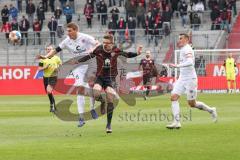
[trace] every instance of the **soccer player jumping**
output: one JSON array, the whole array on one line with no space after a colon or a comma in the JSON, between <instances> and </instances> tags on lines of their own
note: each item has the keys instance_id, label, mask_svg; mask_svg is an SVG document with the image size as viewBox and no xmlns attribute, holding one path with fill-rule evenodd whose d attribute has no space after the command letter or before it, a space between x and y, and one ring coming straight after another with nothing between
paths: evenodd
<instances>
[{"instance_id":1,"label":"soccer player jumping","mask_svg":"<svg viewBox=\"0 0 240 160\"><path fill-rule=\"evenodd\" d=\"M95 49L99 44L100 43L91 36L80 32L77 24L73 23L69 23L68 25L67 23L67 38L62 41L57 48L56 48L50 52L45 56L39 56L36 58L40 58L45 59L50 57L65 49L69 50L69 52L74 56L72 57L83 56L88 55L88 53ZM81 92L85 92L83 87L89 88L89 87L88 83L84 81L86 72L88 71L88 65L83 65L73 70L75 81L75 82L74 86L78 86L78 90L77 101L79 116L80 114L78 127L82 127L85 123L83 115L84 111L85 99L83 95L80 95ZM95 110L94 109L94 98L90 96L90 100L91 114L94 120L98 117L98 116Z\"/></svg>"},{"instance_id":2,"label":"soccer player jumping","mask_svg":"<svg viewBox=\"0 0 240 160\"><path fill-rule=\"evenodd\" d=\"M178 64L170 64L170 67L177 68L181 69L180 70L180 75L178 79L175 83L174 87L171 94L172 107L172 111L174 118L173 122L165 127L169 129L177 129L181 128L180 117L180 109L178 100L179 100L181 94L186 93L189 106L195 108L197 108L201 110L209 112L212 116L214 122L218 121L217 120L217 115L216 108L214 107L210 107L204 103L199 101L196 101L197 95L197 75L194 66L195 61L194 52L192 48L189 44L189 36L184 33L179 35L178 46L179 48L180 46L180 63Z\"/></svg>"},{"instance_id":3,"label":"soccer player jumping","mask_svg":"<svg viewBox=\"0 0 240 160\"><path fill-rule=\"evenodd\" d=\"M103 115L105 112L105 101L101 94L102 88L106 94L107 102L107 119L106 132L108 133L112 133L111 123L114 106L113 101L114 103L114 99L118 98L118 96L114 89L114 85L118 71L117 64L117 60L119 56L123 56L129 58L135 57L141 54L142 49L141 45L137 50L137 53L130 52L126 52L121 50L114 45L114 37L108 34L104 36L103 41L103 45L98 46L93 52L86 56L77 60L76 59L73 63L77 64L83 62L84 62L94 57L96 57L97 63L97 67L96 80L93 88L94 96L96 100L101 101L101 111Z\"/></svg>"}]
</instances>

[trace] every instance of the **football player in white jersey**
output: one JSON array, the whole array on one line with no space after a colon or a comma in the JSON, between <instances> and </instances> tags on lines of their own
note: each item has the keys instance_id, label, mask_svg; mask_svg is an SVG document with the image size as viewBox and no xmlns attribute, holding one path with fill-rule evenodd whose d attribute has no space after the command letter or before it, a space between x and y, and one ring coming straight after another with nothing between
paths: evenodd
<instances>
[{"instance_id":1,"label":"football player in white jersey","mask_svg":"<svg viewBox=\"0 0 240 160\"><path fill-rule=\"evenodd\" d=\"M181 128L180 117L180 110L179 103L178 101L181 95L181 94L186 93L187 97L187 100L190 107L198 108L198 109L209 112L212 116L214 122L218 121L217 120L217 115L216 108L214 107L210 107L204 103L199 101L196 101L197 95L197 75L194 66L195 61L194 52L192 48L189 44L189 35L184 33L179 35L178 46L179 48L180 46L180 55L179 64L170 64L170 67L177 68L181 69L180 70L180 74L178 79L175 83L171 95L172 108L172 112L174 117L174 119L172 123L166 126L169 129L177 129Z\"/></svg>"},{"instance_id":2,"label":"football player in white jersey","mask_svg":"<svg viewBox=\"0 0 240 160\"><path fill-rule=\"evenodd\" d=\"M73 54L73 57L81 56L85 56L87 55L100 44L97 40L95 40L92 36L85 34L79 32L78 25L72 22L68 24L67 25L67 38L62 41L55 50L54 50L50 52L45 56L39 57L42 58L46 58L50 57L55 54L56 54L64 49L66 49ZM84 93L84 87L90 88L89 87L88 83L84 81L85 75L88 69L88 65L82 65L74 70L73 69L73 74L75 79L75 83L74 86L78 86L78 91L82 93L83 91ZM78 94L77 97L77 101L79 116L80 114L78 127L82 127L85 123L83 115L84 112L85 98L83 95ZM94 102L95 102L93 97L90 97L90 102L91 112L93 119L97 119L99 117L94 109Z\"/></svg>"}]
</instances>

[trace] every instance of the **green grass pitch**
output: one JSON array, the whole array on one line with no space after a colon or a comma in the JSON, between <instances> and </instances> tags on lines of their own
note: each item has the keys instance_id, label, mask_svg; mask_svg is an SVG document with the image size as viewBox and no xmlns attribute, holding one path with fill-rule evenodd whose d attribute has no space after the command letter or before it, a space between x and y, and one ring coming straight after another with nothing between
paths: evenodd
<instances>
[{"instance_id":1,"label":"green grass pitch","mask_svg":"<svg viewBox=\"0 0 240 160\"><path fill-rule=\"evenodd\" d=\"M153 97L145 101L140 97L135 107L129 107L121 101L118 107L114 112L114 117L112 126L113 132L110 136L105 133L106 116L102 117L97 120L87 121L86 125L82 128L77 128L77 122L65 122L60 120L49 113L49 104L47 96L0 96L0 160L82 160L167 160L228 160L230 159L235 160L240 159L240 94L199 94L199 100L217 108L219 118L218 123L214 124L211 119L210 114L194 109L190 110L186 103L184 95L181 99L181 112L185 115L181 130L168 130L164 127L169 122L163 117L151 117L152 114L159 115L159 112L169 115L171 112L169 95L165 95L157 97ZM57 102L67 97L65 96L56 96ZM76 112L76 101L71 109ZM75 96L70 98L75 100Z\"/></svg>"}]
</instances>

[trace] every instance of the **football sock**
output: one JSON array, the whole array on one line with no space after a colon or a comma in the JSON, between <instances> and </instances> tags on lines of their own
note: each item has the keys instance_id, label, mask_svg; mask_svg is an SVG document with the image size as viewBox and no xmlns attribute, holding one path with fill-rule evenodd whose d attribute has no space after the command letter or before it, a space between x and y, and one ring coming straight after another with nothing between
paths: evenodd
<instances>
[{"instance_id":1,"label":"football sock","mask_svg":"<svg viewBox=\"0 0 240 160\"><path fill-rule=\"evenodd\" d=\"M206 112L212 113L212 108L205 104L205 103L198 101L197 100L196 105L195 107L201 110L208 111Z\"/></svg>"},{"instance_id":2,"label":"football sock","mask_svg":"<svg viewBox=\"0 0 240 160\"><path fill-rule=\"evenodd\" d=\"M111 123L113 112L114 107L113 103L109 102L107 106L107 125L111 125Z\"/></svg>"},{"instance_id":3,"label":"football sock","mask_svg":"<svg viewBox=\"0 0 240 160\"><path fill-rule=\"evenodd\" d=\"M177 101L172 101L172 111L174 118L174 122L179 122L180 120L180 111L179 102Z\"/></svg>"},{"instance_id":4,"label":"football sock","mask_svg":"<svg viewBox=\"0 0 240 160\"><path fill-rule=\"evenodd\" d=\"M52 93L47 95L49 96L48 97L50 101L50 105L55 105L55 100Z\"/></svg>"},{"instance_id":5,"label":"football sock","mask_svg":"<svg viewBox=\"0 0 240 160\"><path fill-rule=\"evenodd\" d=\"M149 96L150 91L149 87L147 87L146 94L146 96Z\"/></svg>"},{"instance_id":6,"label":"football sock","mask_svg":"<svg viewBox=\"0 0 240 160\"><path fill-rule=\"evenodd\" d=\"M84 110L85 100L84 96L80 95L77 95L77 100L78 112L80 115L84 113Z\"/></svg>"}]
</instances>

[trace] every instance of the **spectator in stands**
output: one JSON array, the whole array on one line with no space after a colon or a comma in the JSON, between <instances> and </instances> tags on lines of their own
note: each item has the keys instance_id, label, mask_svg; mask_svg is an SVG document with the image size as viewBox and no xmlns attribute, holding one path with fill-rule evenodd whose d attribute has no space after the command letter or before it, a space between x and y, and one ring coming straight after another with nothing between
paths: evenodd
<instances>
[{"instance_id":1,"label":"spectator in stands","mask_svg":"<svg viewBox=\"0 0 240 160\"><path fill-rule=\"evenodd\" d=\"M151 13L152 12L148 12L146 19L145 25L146 27L145 26L146 31L145 29L145 34L147 37L148 45L150 43L152 35L153 26L155 22L155 20Z\"/></svg>"},{"instance_id":2,"label":"spectator in stands","mask_svg":"<svg viewBox=\"0 0 240 160\"><path fill-rule=\"evenodd\" d=\"M98 22L100 19L100 7L102 0L97 0L96 5L96 7L98 15L97 14L98 18Z\"/></svg>"},{"instance_id":3,"label":"spectator in stands","mask_svg":"<svg viewBox=\"0 0 240 160\"><path fill-rule=\"evenodd\" d=\"M29 0L25 0L25 4L28 5L29 4Z\"/></svg>"},{"instance_id":4,"label":"spectator in stands","mask_svg":"<svg viewBox=\"0 0 240 160\"><path fill-rule=\"evenodd\" d=\"M107 15L107 6L104 0L102 2L101 0L100 7L101 19L101 23L102 25L106 25Z\"/></svg>"},{"instance_id":5,"label":"spectator in stands","mask_svg":"<svg viewBox=\"0 0 240 160\"><path fill-rule=\"evenodd\" d=\"M208 2L208 6L210 10L213 10L215 6L219 5L218 4L218 1L216 0L209 0Z\"/></svg>"},{"instance_id":6,"label":"spectator in stands","mask_svg":"<svg viewBox=\"0 0 240 160\"><path fill-rule=\"evenodd\" d=\"M118 0L119 2L119 7L122 7L123 5L124 0Z\"/></svg>"},{"instance_id":7,"label":"spectator in stands","mask_svg":"<svg viewBox=\"0 0 240 160\"><path fill-rule=\"evenodd\" d=\"M42 0L42 4L45 12L49 11L48 10L48 0Z\"/></svg>"},{"instance_id":8,"label":"spectator in stands","mask_svg":"<svg viewBox=\"0 0 240 160\"><path fill-rule=\"evenodd\" d=\"M45 12L44 7L42 2L40 2L38 7L37 8L37 18L40 22L40 26L42 30L43 24L44 19L45 21Z\"/></svg>"},{"instance_id":9,"label":"spectator in stands","mask_svg":"<svg viewBox=\"0 0 240 160\"><path fill-rule=\"evenodd\" d=\"M91 5L93 9L94 12L94 4L96 0L87 0L87 3ZM100 1L98 0L97 0L98 2Z\"/></svg>"},{"instance_id":10,"label":"spectator in stands","mask_svg":"<svg viewBox=\"0 0 240 160\"><path fill-rule=\"evenodd\" d=\"M4 32L5 34L5 36L8 42L9 42L9 34L11 30L11 26L9 22L5 22L5 24L4 22L1 28L1 32Z\"/></svg>"},{"instance_id":11,"label":"spectator in stands","mask_svg":"<svg viewBox=\"0 0 240 160\"><path fill-rule=\"evenodd\" d=\"M218 23L217 24L218 20L217 20L220 16L220 11L217 5L215 5L212 10L210 14L211 22L212 20L211 30L215 30L217 26L216 26Z\"/></svg>"},{"instance_id":12,"label":"spectator in stands","mask_svg":"<svg viewBox=\"0 0 240 160\"><path fill-rule=\"evenodd\" d=\"M182 1L182 3L181 3L179 8L182 24L182 25L184 28L187 22L187 10L188 6L186 2L184 1L186 0Z\"/></svg>"},{"instance_id":13,"label":"spectator in stands","mask_svg":"<svg viewBox=\"0 0 240 160\"><path fill-rule=\"evenodd\" d=\"M203 2L201 0L197 0L199 1L197 3L193 5L193 11L198 12L204 12L205 9L204 6Z\"/></svg>"},{"instance_id":14,"label":"spectator in stands","mask_svg":"<svg viewBox=\"0 0 240 160\"><path fill-rule=\"evenodd\" d=\"M136 9L137 22L137 26L139 29L141 23L141 27L144 28L145 28L145 12L146 12L144 7L142 3L139 3Z\"/></svg>"},{"instance_id":15,"label":"spectator in stands","mask_svg":"<svg viewBox=\"0 0 240 160\"><path fill-rule=\"evenodd\" d=\"M26 6L26 12L28 16L28 20L30 25L30 27L32 27L34 18L34 15L36 10L35 6L32 1L32 0L27 1L29 2Z\"/></svg>"},{"instance_id":16,"label":"spectator in stands","mask_svg":"<svg viewBox=\"0 0 240 160\"><path fill-rule=\"evenodd\" d=\"M89 5L88 2L85 6L84 10L84 14L86 18L88 26L88 28L92 28L92 23L93 13L93 9L90 3Z\"/></svg>"},{"instance_id":17,"label":"spectator in stands","mask_svg":"<svg viewBox=\"0 0 240 160\"><path fill-rule=\"evenodd\" d=\"M73 13L75 13L75 9L74 0L69 0L69 5L71 9L72 7Z\"/></svg>"},{"instance_id":18,"label":"spectator in stands","mask_svg":"<svg viewBox=\"0 0 240 160\"><path fill-rule=\"evenodd\" d=\"M63 11L63 12L66 17L66 22L67 24L71 22L72 20L73 13L73 9L68 5L66 5L66 6Z\"/></svg>"},{"instance_id":19,"label":"spectator in stands","mask_svg":"<svg viewBox=\"0 0 240 160\"><path fill-rule=\"evenodd\" d=\"M221 30L225 29L225 25L226 26L228 34L229 33L230 33L229 18L229 13L227 9L225 7L221 14L222 23L221 24Z\"/></svg>"},{"instance_id":20,"label":"spectator in stands","mask_svg":"<svg viewBox=\"0 0 240 160\"><path fill-rule=\"evenodd\" d=\"M1 12L2 20L3 25L4 24L9 21L9 10L7 5L4 5L4 7Z\"/></svg>"},{"instance_id":21,"label":"spectator in stands","mask_svg":"<svg viewBox=\"0 0 240 160\"><path fill-rule=\"evenodd\" d=\"M58 6L54 12L54 15L57 20L59 20L61 18L62 12L62 11L59 6Z\"/></svg>"},{"instance_id":22,"label":"spectator in stands","mask_svg":"<svg viewBox=\"0 0 240 160\"><path fill-rule=\"evenodd\" d=\"M22 12L22 0L17 0L17 8L19 12Z\"/></svg>"},{"instance_id":23,"label":"spectator in stands","mask_svg":"<svg viewBox=\"0 0 240 160\"><path fill-rule=\"evenodd\" d=\"M116 22L111 19L110 20L108 26L108 32L114 36L115 34L115 32L117 28L117 22Z\"/></svg>"},{"instance_id":24,"label":"spectator in stands","mask_svg":"<svg viewBox=\"0 0 240 160\"><path fill-rule=\"evenodd\" d=\"M59 1L61 5L61 8L63 11L66 6L67 0L59 0Z\"/></svg>"},{"instance_id":25,"label":"spectator in stands","mask_svg":"<svg viewBox=\"0 0 240 160\"><path fill-rule=\"evenodd\" d=\"M228 0L229 3L231 7L231 10L233 10L233 15L236 16L237 14L236 1L237 0Z\"/></svg>"},{"instance_id":26,"label":"spectator in stands","mask_svg":"<svg viewBox=\"0 0 240 160\"><path fill-rule=\"evenodd\" d=\"M158 8L155 6L154 6L151 11L152 16L155 17L156 17L159 12Z\"/></svg>"},{"instance_id":27,"label":"spectator in stands","mask_svg":"<svg viewBox=\"0 0 240 160\"><path fill-rule=\"evenodd\" d=\"M64 36L64 31L63 24L59 24L58 22L57 33L58 38L62 38L63 34Z\"/></svg>"},{"instance_id":28,"label":"spectator in stands","mask_svg":"<svg viewBox=\"0 0 240 160\"><path fill-rule=\"evenodd\" d=\"M197 0L199 1L194 5L193 6L193 11L197 13L198 13L200 20L202 20L204 10L205 10L203 2L201 0ZM195 14L193 14L192 16L194 19L195 15Z\"/></svg>"},{"instance_id":29,"label":"spectator in stands","mask_svg":"<svg viewBox=\"0 0 240 160\"><path fill-rule=\"evenodd\" d=\"M196 13L194 13L193 16L191 26L192 29L193 27L193 30L199 30L200 24L201 24L201 20L198 14Z\"/></svg>"},{"instance_id":30,"label":"spectator in stands","mask_svg":"<svg viewBox=\"0 0 240 160\"><path fill-rule=\"evenodd\" d=\"M218 4L220 11L223 11L227 6L226 0L219 0L218 3Z\"/></svg>"},{"instance_id":31,"label":"spectator in stands","mask_svg":"<svg viewBox=\"0 0 240 160\"><path fill-rule=\"evenodd\" d=\"M58 24L54 17L51 17L51 21L49 21L48 26L50 33L51 44L56 44L56 32Z\"/></svg>"},{"instance_id":32,"label":"spectator in stands","mask_svg":"<svg viewBox=\"0 0 240 160\"><path fill-rule=\"evenodd\" d=\"M20 25L19 26L22 37L21 40L21 44L22 46L25 42L26 45L28 45L28 31L30 27L29 21L24 17L26 16L22 16L22 20L20 21Z\"/></svg>"},{"instance_id":33,"label":"spectator in stands","mask_svg":"<svg viewBox=\"0 0 240 160\"><path fill-rule=\"evenodd\" d=\"M128 19L128 17L136 17L136 8L134 0L126 0L125 3L126 15L126 19Z\"/></svg>"},{"instance_id":34,"label":"spectator in stands","mask_svg":"<svg viewBox=\"0 0 240 160\"><path fill-rule=\"evenodd\" d=\"M109 7L112 7L112 5L115 6L116 5L116 1L114 0L109 0Z\"/></svg>"},{"instance_id":35,"label":"spectator in stands","mask_svg":"<svg viewBox=\"0 0 240 160\"><path fill-rule=\"evenodd\" d=\"M11 20L10 21L13 19L17 19L18 15L18 11L16 7L15 7L11 4L10 3L9 15L10 13Z\"/></svg>"},{"instance_id":36,"label":"spectator in stands","mask_svg":"<svg viewBox=\"0 0 240 160\"><path fill-rule=\"evenodd\" d=\"M158 46L159 42L160 37L161 39L160 30L162 27L161 21L156 21L158 22L155 22L154 26L153 24L152 37L151 36L152 40L154 38L155 47L156 46Z\"/></svg>"},{"instance_id":37,"label":"spectator in stands","mask_svg":"<svg viewBox=\"0 0 240 160\"><path fill-rule=\"evenodd\" d=\"M117 25L117 27L119 36L118 40L119 38L119 43L123 43L125 41L125 37L124 37L126 26L126 22L123 17L120 17L120 19Z\"/></svg>"},{"instance_id":38,"label":"spectator in stands","mask_svg":"<svg viewBox=\"0 0 240 160\"><path fill-rule=\"evenodd\" d=\"M135 34L136 24L136 20L132 18L134 17L129 17L127 24L130 35L130 38L131 42L135 43Z\"/></svg>"},{"instance_id":39,"label":"spectator in stands","mask_svg":"<svg viewBox=\"0 0 240 160\"><path fill-rule=\"evenodd\" d=\"M36 37L37 35L38 39L38 44L41 45L41 34L40 33L42 28L41 24L42 23L38 21L40 20L36 19L35 20L33 24L34 39L33 45L37 44L35 43Z\"/></svg>"},{"instance_id":40,"label":"spectator in stands","mask_svg":"<svg viewBox=\"0 0 240 160\"><path fill-rule=\"evenodd\" d=\"M18 32L19 28L18 21L15 19L13 19L11 23L11 30L17 30Z\"/></svg>"},{"instance_id":41,"label":"spectator in stands","mask_svg":"<svg viewBox=\"0 0 240 160\"><path fill-rule=\"evenodd\" d=\"M119 18L119 14L120 12L118 8L117 7L113 7L111 11L110 12L112 15L112 21L115 23L117 23Z\"/></svg>"},{"instance_id":42,"label":"spectator in stands","mask_svg":"<svg viewBox=\"0 0 240 160\"><path fill-rule=\"evenodd\" d=\"M172 10L171 11L173 17L174 12L177 11L178 11L179 1L180 0L170 0L171 4L171 8ZM178 15L177 14L177 16L178 16Z\"/></svg>"},{"instance_id":43,"label":"spectator in stands","mask_svg":"<svg viewBox=\"0 0 240 160\"><path fill-rule=\"evenodd\" d=\"M168 26L169 30L171 28L170 24L171 26L171 20L172 14L169 7L167 6L165 11L162 12L162 18L163 26L169 25Z\"/></svg>"},{"instance_id":44,"label":"spectator in stands","mask_svg":"<svg viewBox=\"0 0 240 160\"><path fill-rule=\"evenodd\" d=\"M55 10L55 0L49 0L49 5L51 9L51 12L54 12Z\"/></svg>"}]
</instances>

